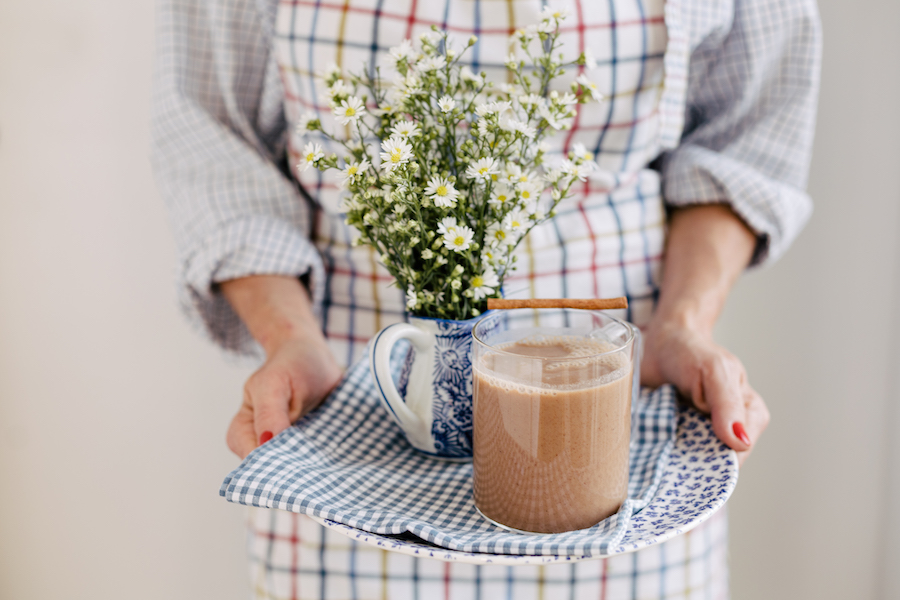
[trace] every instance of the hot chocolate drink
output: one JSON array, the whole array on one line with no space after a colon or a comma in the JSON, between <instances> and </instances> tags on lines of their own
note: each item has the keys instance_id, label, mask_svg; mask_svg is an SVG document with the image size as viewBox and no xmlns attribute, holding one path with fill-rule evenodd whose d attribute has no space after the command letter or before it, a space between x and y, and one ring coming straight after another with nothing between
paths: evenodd
<instances>
[{"instance_id":1,"label":"hot chocolate drink","mask_svg":"<svg viewBox=\"0 0 900 600\"><path fill-rule=\"evenodd\" d=\"M501 352L486 353L474 366L474 492L476 506L485 516L502 525L527 532L554 533L590 527L616 512L627 496L632 380L632 364L624 352L605 354L618 348L607 341L575 336L537 337L494 347Z\"/></svg>"}]
</instances>

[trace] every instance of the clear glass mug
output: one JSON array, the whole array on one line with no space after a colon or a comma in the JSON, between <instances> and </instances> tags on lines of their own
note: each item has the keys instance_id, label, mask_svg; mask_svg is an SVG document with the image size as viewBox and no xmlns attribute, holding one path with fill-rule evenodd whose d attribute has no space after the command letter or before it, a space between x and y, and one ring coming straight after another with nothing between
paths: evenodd
<instances>
[{"instance_id":1,"label":"clear glass mug","mask_svg":"<svg viewBox=\"0 0 900 600\"><path fill-rule=\"evenodd\" d=\"M476 508L486 519L509 530L533 533L557 533L591 527L616 512L627 497L632 398L639 393L639 330L634 326L601 312L572 309L518 309L493 312L478 322L473 330L473 404L474 496Z\"/></svg>"}]
</instances>

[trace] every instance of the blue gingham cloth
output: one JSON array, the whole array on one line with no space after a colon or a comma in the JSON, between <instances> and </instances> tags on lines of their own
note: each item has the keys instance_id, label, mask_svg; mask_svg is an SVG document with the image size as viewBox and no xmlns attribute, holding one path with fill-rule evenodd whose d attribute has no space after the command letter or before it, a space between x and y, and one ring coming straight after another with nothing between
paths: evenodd
<instances>
[{"instance_id":1,"label":"blue gingham cloth","mask_svg":"<svg viewBox=\"0 0 900 600\"><path fill-rule=\"evenodd\" d=\"M669 385L643 394L633 410L629 487L629 497L617 513L590 529L560 534L521 534L508 532L489 523L475 511L472 492L472 465L433 460L416 452L378 400L366 360L357 362L348 372L340 386L323 405L250 454L237 469L227 476L219 493L231 502L308 514L378 534L400 534L408 532L435 545L454 550L503 554L592 556L605 554L623 538L632 516L650 502L656 490L675 437L676 409L675 394Z\"/></svg>"}]
</instances>

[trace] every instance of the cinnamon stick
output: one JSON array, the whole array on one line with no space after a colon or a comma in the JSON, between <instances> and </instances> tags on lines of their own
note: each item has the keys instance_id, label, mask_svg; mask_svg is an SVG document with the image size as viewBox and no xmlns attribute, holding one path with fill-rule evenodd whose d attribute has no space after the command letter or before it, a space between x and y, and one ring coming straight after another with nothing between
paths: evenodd
<instances>
[{"instance_id":1,"label":"cinnamon stick","mask_svg":"<svg viewBox=\"0 0 900 600\"><path fill-rule=\"evenodd\" d=\"M617 297L604 299L503 299L491 298L487 300L488 309L545 308L565 308L597 310L623 309L628 307L627 297Z\"/></svg>"}]
</instances>

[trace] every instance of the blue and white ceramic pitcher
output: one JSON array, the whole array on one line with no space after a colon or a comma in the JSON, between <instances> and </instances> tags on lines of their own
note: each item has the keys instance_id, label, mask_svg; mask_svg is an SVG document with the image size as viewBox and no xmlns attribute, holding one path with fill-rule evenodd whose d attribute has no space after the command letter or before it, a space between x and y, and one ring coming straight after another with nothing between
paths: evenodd
<instances>
[{"instance_id":1,"label":"blue and white ceramic pitcher","mask_svg":"<svg viewBox=\"0 0 900 600\"><path fill-rule=\"evenodd\" d=\"M409 322L391 325L379 332L370 342L369 357L371 370L381 399L390 413L405 433L411 445L425 454L448 460L467 461L472 457L472 367L471 363L472 329L479 318L463 321L410 317ZM403 365L397 386L392 379L390 361L392 350L401 339L409 339L412 347Z\"/></svg>"}]
</instances>

